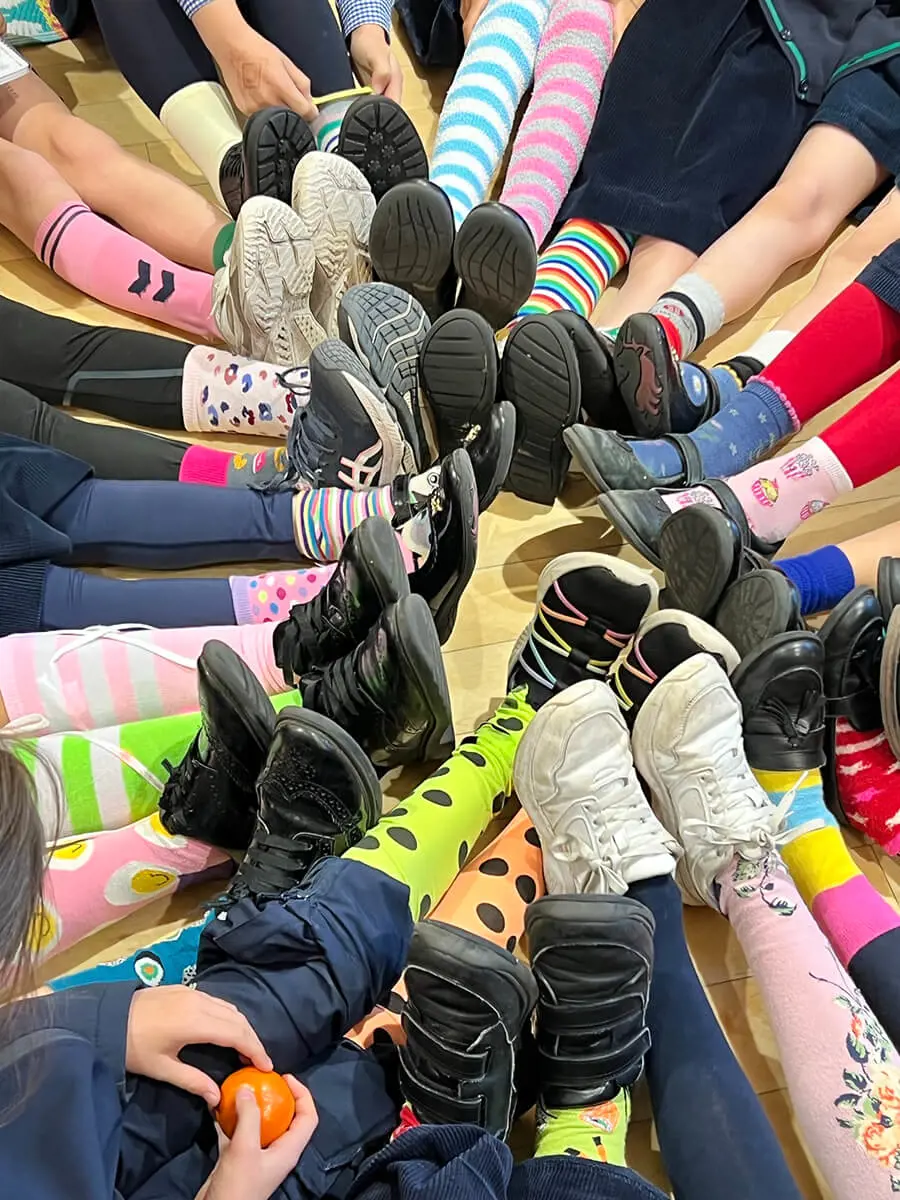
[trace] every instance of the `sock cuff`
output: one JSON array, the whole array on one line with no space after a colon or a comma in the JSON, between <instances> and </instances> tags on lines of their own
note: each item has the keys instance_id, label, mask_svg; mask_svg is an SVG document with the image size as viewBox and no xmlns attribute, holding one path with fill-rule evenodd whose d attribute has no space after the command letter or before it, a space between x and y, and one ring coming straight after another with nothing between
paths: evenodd
<instances>
[{"instance_id":1,"label":"sock cuff","mask_svg":"<svg viewBox=\"0 0 900 1200\"><path fill-rule=\"evenodd\" d=\"M179 469L179 481L189 483L200 484L218 487L227 487L228 469L232 457L229 452L200 445L191 445L185 454Z\"/></svg>"},{"instance_id":2,"label":"sock cuff","mask_svg":"<svg viewBox=\"0 0 900 1200\"><path fill-rule=\"evenodd\" d=\"M54 208L40 223L35 233L32 247L34 254L52 271L54 257L62 237L73 221L84 214L91 214L92 210L85 204L75 201L66 201Z\"/></svg>"},{"instance_id":3,"label":"sock cuff","mask_svg":"<svg viewBox=\"0 0 900 1200\"><path fill-rule=\"evenodd\" d=\"M814 457L817 463L830 477L838 493L845 493L853 490L854 486L853 481L837 455L823 437L812 437L803 449Z\"/></svg>"},{"instance_id":4,"label":"sock cuff","mask_svg":"<svg viewBox=\"0 0 900 1200\"><path fill-rule=\"evenodd\" d=\"M755 393L773 415L778 419L782 418L785 411L788 415L791 425L791 430L796 433L801 427L801 421L786 395L778 386L761 373L746 386L755 388Z\"/></svg>"},{"instance_id":5,"label":"sock cuff","mask_svg":"<svg viewBox=\"0 0 900 1200\"><path fill-rule=\"evenodd\" d=\"M182 370L182 414L184 429L190 432L207 432L213 427L203 420L204 411L201 402L204 374L202 364L203 356L209 352L210 347L194 346L186 356Z\"/></svg>"},{"instance_id":6,"label":"sock cuff","mask_svg":"<svg viewBox=\"0 0 900 1200\"><path fill-rule=\"evenodd\" d=\"M213 268L217 271L225 266L225 257L232 245L235 234L235 221L228 221L220 230L215 239L212 254Z\"/></svg>"},{"instance_id":7,"label":"sock cuff","mask_svg":"<svg viewBox=\"0 0 900 1200\"><path fill-rule=\"evenodd\" d=\"M794 583L800 593L802 612L806 614L828 611L855 587L855 578L851 563L839 546L827 545L805 555L775 561L774 565Z\"/></svg>"},{"instance_id":8,"label":"sock cuff","mask_svg":"<svg viewBox=\"0 0 900 1200\"><path fill-rule=\"evenodd\" d=\"M697 272L687 272L675 281L667 294L676 294L681 299L689 303L701 313L702 329L706 336L712 336L724 323L726 314L724 302L719 292L710 282Z\"/></svg>"}]
</instances>

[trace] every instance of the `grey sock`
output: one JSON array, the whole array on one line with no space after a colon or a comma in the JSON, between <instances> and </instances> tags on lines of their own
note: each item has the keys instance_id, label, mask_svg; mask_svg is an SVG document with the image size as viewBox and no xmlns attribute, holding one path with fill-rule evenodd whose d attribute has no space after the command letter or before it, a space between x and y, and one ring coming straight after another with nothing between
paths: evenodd
<instances>
[{"instance_id":1,"label":"grey sock","mask_svg":"<svg viewBox=\"0 0 900 1200\"><path fill-rule=\"evenodd\" d=\"M713 335L722 327L725 317L724 303L716 288L697 273L689 273L680 277L650 310L652 315L664 317L674 325L681 341L680 356L685 357L692 352L707 338Z\"/></svg>"}]
</instances>

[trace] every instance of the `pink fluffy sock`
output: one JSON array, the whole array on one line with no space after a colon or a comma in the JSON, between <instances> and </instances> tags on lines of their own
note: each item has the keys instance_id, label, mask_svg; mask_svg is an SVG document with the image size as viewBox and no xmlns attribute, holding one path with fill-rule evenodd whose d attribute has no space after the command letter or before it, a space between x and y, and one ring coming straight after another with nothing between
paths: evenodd
<instances>
[{"instance_id":1,"label":"pink fluffy sock","mask_svg":"<svg viewBox=\"0 0 900 1200\"><path fill-rule=\"evenodd\" d=\"M196 660L208 640L219 640L229 645L245 660L272 696L285 689L284 680L274 661L271 628L251 625L157 630L139 626L121 626L60 633L34 633L0 638L0 692L11 722L36 713L48 723L41 733L89 730L165 716L190 713L197 710Z\"/></svg>"},{"instance_id":2,"label":"pink fluffy sock","mask_svg":"<svg viewBox=\"0 0 900 1200\"><path fill-rule=\"evenodd\" d=\"M233 355L228 351L202 346L189 352L184 365L182 381L182 404L185 430L200 432L226 432L234 430L252 436L283 437L290 427L296 410L307 405L309 398L309 370L301 367L285 370L271 364Z\"/></svg>"},{"instance_id":3,"label":"pink fluffy sock","mask_svg":"<svg viewBox=\"0 0 900 1200\"><path fill-rule=\"evenodd\" d=\"M83 292L101 301L139 316L173 326L204 338L221 339L212 315L212 275L180 266L97 215L81 203L67 202L54 209L38 227L33 244L34 252L52 271Z\"/></svg>"}]
</instances>

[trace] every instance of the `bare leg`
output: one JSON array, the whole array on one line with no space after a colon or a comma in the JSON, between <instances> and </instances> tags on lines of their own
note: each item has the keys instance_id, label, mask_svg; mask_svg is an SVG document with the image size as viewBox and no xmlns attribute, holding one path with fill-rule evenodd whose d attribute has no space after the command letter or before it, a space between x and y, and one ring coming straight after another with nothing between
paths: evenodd
<instances>
[{"instance_id":1,"label":"bare leg","mask_svg":"<svg viewBox=\"0 0 900 1200\"><path fill-rule=\"evenodd\" d=\"M69 202L79 202L81 198L53 167L38 155L0 138L0 223L17 237L31 250L38 227L48 213L61 204Z\"/></svg>"},{"instance_id":2,"label":"bare leg","mask_svg":"<svg viewBox=\"0 0 900 1200\"><path fill-rule=\"evenodd\" d=\"M880 528L840 543L839 547L851 564L856 585L876 587L879 560L883 557L896 556L900 551L900 522L894 522Z\"/></svg>"},{"instance_id":3,"label":"bare leg","mask_svg":"<svg viewBox=\"0 0 900 1200\"><path fill-rule=\"evenodd\" d=\"M629 315L649 309L680 275L691 269L696 260L696 255L685 247L650 236L641 236L635 245L630 262L626 280L617 292L607 291L602 297L591 319L593 324L606 328L618 328Z\"/></svg>"},{"instance_id":4,"label":"bare leg","mask_svg":"<svg viewBox=\"0 0 900 1200\"><path fill-rule=\"evenodd\" d=\"M74 189L85 204L174 261L209 272L213 266L212 250L216 237L229 218L190 187L120 147L112 138L69 112L54 92L33 73L0 89L0 136L45 158Z\"/></svg>"}]
</instances>

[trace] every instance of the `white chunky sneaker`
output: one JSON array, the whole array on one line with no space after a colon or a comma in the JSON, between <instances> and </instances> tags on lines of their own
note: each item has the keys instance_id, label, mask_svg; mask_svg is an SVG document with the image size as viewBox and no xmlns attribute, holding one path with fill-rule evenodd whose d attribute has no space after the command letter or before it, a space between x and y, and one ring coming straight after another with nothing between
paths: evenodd
<instances>
[{"instance_id":1,"label":"white chunky sneaker","mask_svg":"<svg viewBox=\"0 0 900 1200\"><path fill-rule=\"evenodd\" d=\"M783 809L773 807L749 767L744 751L741 706L724 671L709 654L698 654L681 663L655 685L636 716L632 741L635 765L651 791L653 807L665 827L676 837L685 851L675 876L686 902L718 907L713 887L717 874L736 854L755 862L774 849L784 817Z\"/></svg>"},{"instance_id":2,"label":"white chunky sneaker","mask_svg":"<svg viewBox=\"0 0 900 1200\"><path fill-rule=\"evenodd\" d=\"M624 894L632 882L673 873L680 848L654 815L644 795L634 769L627 728L612 692L604 682L585 680L557 694L540 709L522 739L515 759L514 782L519 801L530 817L541 840L546 883L549 893Z\"/></svg>"},{"instance_id":3,"label":"white chunky sneaker","mask_svg":"<svg viewBox=\"0 0 900 1200\"><path fill-rule=\"evenodd\" d=\"M325 331L309 310L316 261L311 233L304 221L288 206L275 199L259 196L248 199L241 210L225 266L215 274L212 302L213 315L224 340L232 351L281 366L306 365L313 348L325 339Z\"/></svg>"}]
</instances>

